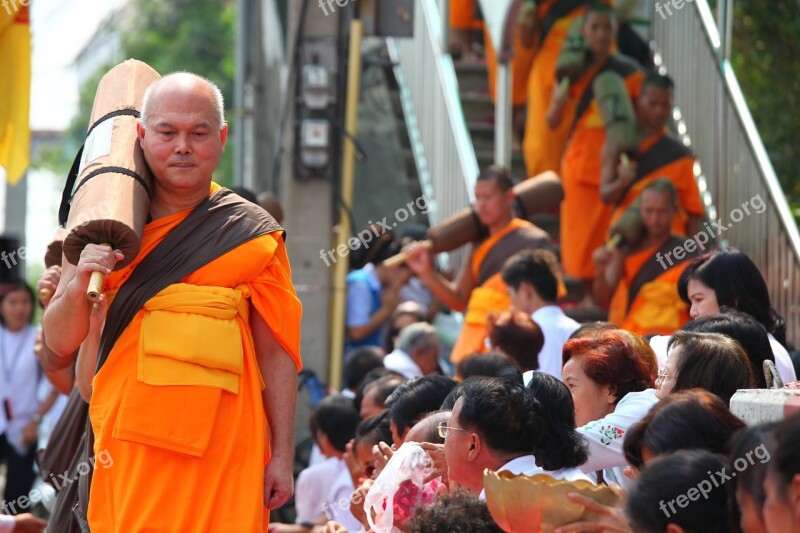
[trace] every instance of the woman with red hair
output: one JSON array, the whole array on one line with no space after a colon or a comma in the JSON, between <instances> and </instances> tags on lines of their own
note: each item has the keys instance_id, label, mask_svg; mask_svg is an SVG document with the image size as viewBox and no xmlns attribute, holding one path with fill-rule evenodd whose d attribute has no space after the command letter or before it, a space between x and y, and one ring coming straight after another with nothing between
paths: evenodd
<instances>
[{"instance_id":1,"label":"woman with red hair","mask_svg":"<svg viewBox=\"0 0 800 533\"><path fill-rule=\"evenodd\" d=\"M624 485L627 479L621 472L627 464L623 452L622 444L628 428L641 420L658 400L653 389L654 381L655 356L646 342L638 342L633 333L614 329L601 331L586 338L572 339L565 344L563 351L563 380L571 392L574 403L578 430L587 441L589 449L589 460L581 467L586 474L602 470L602 481Z\"/></svg>"}]
</instances>

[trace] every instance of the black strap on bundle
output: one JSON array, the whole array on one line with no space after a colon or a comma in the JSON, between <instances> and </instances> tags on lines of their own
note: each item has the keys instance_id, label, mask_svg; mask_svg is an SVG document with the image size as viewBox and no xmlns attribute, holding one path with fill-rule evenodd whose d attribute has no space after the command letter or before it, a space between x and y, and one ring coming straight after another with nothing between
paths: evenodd
<instances>
[{"instance_id":1,"label":"black strap on bundle","mask_svg":"<svg viewBox=\"0 0 800 533\"><path fill-rule=\"evenodd\" d=\"M86 145L84 144L79 150L68 174L62 194L58 217L59 226L66 227L72 200L79 189L91 179L99 175L109 173L117 173L129 176L142 185L150 198L152 198L152 190L148 183L137 173L124 167L112 166L101 167L91 172L76 188L75 184L79 173L81 161ZM140 112L135 109L127 108L110 112L93 123L87 131L87 139L98 126L107 120L120 116L127 116L140 117Z\"/></svg>"}]
</instances>

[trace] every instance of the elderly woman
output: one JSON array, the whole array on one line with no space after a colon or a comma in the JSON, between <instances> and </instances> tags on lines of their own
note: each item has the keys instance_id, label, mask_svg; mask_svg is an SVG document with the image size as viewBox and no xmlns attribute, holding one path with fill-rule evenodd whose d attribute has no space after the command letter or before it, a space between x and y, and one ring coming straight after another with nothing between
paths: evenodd
<instances>
[{"instance_id":1,"label":"elderly woman","mask_svg":"<svg viewBox=\"0 0 800 533\"><path fill-rule=\"evenodd\" d=\"M669 358L663 370L659 372L657 396L662 399L672 392L695 388L704 389L717 395L728 405L733 394L739 389L754 388L755 381L749 360L740 344L729 337L715 333L695 333L680 331L672 335L669 342Z\"/></svg>"},{"instance_id":2,"label":"elderly woman","mask_svg":"<svg viewBox=\"0 0 800 533\"><path fill-rule=\"evenodd\" d=\"M647 344L634 341L633 334L619 330L603 330L590 337L569 340L565 345L563 352L563 380L571 392L575 408L575 416L578 429L588 444L589 457L582 467L585 473L600 471L597 481L614 482L623 485L627 485L627 478L622 474L626 464L622 446L624 437L630 427L641 420L658 400L653 389L655 357Z\"/></svg>"}]
</instances>

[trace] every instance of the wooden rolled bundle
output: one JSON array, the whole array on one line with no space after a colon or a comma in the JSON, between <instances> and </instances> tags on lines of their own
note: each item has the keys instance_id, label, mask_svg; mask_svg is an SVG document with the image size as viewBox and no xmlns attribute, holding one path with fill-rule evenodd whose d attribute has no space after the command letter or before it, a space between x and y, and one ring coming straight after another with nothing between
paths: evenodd
<instances>
[{"instance_id":1,"label":"wooden rolled bundle","mask_svg":"<svg viewBox=\"0 0 800 533\"><path fill-rule=\"evenodd\" d=\"M156 71L141 61L129 59L113 68L101 79L96 93L89 126L66 228L68 233L63 246L65 257L71 264L76 264L84 247L89 243L102 244L106 243L123 253L124 259L116 264L115 269L122 268L131 262L138 254L153 187L152 178L137 138L136 126L146 88L161 77ZM96 299L102 288L102 275L94 274L89 299Z\"/></svg>"},{"instance_id":2,"label":"wooden rolled bundle","mask_svg":"<svg viewBox=\"0 0 800 533\"><path fill-rule=\"evenodd\" d=\"M424 245L430 252L437 253L451 251L471 242L475 242L488 235L488 229L482 225L474 209L470 206L456 213L427 231ZM556 208L563 198L563 189L558 175L549 171L523 181L514 187L515 201L515 207L520 218L529 218L534 215ZM406 254L400 253L384 261L384 265L392 267L401 264L406 260Z\"/></svg>"},{"instance_id":3,"label":"wooden rolled bundle","mask_svg":"<svg viewBox=\"0 0 800 533\"><path fill-rule=\"evenodd\" d=\"M646 230L640 214L638 202L637 202L622 213L610 230L611 237L605 246L609 250L619 246L635 246L645 237Z\"/></svg>"},{"instance_id":4,"label":"wooden rolled bundle","mask_svg":"<svg viewBox=\"0 0 800 533\"><path fill-rule=\"evenodd\" d=\"M63 248L63 242L67 234L66 228L59 227L51 241L47 246L47 247L44 259L45 267L49 268L56 265L61 265Z\"/></svg>"},{"instance_id":5,"label":"wooden rolled bundle","mask_svg":"<svg viewBox=\"0 0 800 533\"><path fill-rule=\"evenodd\" d=\"M578 19L574 20L570 27L559 55L556 62L556 78L560 83L560 90L565 91L571 82L581 77L591 67L591 57L587 42L583 36L582 30L583 24L583 17L579 17Z\"/></svg>"},{"instance_id":6,"label":"wooden rolled bundle","mask_svg":"<svg viewBox=\"0 0 800 533\"><path fill-rule=\"evenodd\" d=\"M606 71L596 75L592 86L595 97L598 102L600 111L604 124L608 142L620 153L636 153L639 145L636 124L636 115L622 77L614 72Z\"/></svg>"}]
</instances>

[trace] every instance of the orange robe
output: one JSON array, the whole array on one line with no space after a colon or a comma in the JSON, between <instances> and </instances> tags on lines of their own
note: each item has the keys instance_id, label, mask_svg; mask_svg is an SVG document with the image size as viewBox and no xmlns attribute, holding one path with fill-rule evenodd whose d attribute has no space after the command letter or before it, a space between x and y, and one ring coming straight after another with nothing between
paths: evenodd
<instances>
[{"instance_id":1,"label":"orange robe","mask_svg":"<svg viewBox=\"0 0 800 533\"><path fill-rule=\"evenodd\" d=\"M515 31L513 47L513 57L511 61L512 79L512 107L525 106L527 99L527 85L533 59L533 50L525 47L521 41L519 27ZM484 42L490 94L493 102L496 102L497 55L489 34L488 28L484 23Z\"/></svg>"},{"instance_id":2,"label":"orange robe","mask_svg":"<svg viewBox=\"0 0 800 533\"><path fill-rule=\"evenodd\" d=\"M573 20L583 16L587 6L582 6L560 19L553 25L536 51L527 86L527 112L523 148L523 152L528 176L534 176L547 171L560 172L561 159L571 126L571 120L563 120L557 129L551 131L546 122L546 116L552 97L553 90L556 86L555 68L558 57ZM537 10L537 20L538 26L558 0L545 0ZM577 101L570 100L564 113L564 117L573 117Z\"/></svg>"},{"instance_id":3,"label":"orange robe","mask_svg":"<svg viewBox=\"0 0 800 533\"><path fill-rule=\"evenodd\" d=\"M663 260L663 266L655 271L659 274L643 283L634 298L630 301L630 290L636 282L637 275L645 265L653 260L653 256L659 251L657 246L652 246L631 255L625 259L622 277L612 298L609 314L609 321L625 329L641 335L668 335L681 328L689 319L689 307L678 297L677 284L680 275L690 262L688 257L681 262L670 266L668 261ZM671 245L678 245L682 240L673 239Z\"/></svg>"},{"instance_id":4,"label":"orange robe","mask_svg":"<svg viewBox=\"0 0 800 533\"><path fill-rule=\"evenodd\" d=\"M495 311L505 311L511 306L500 270L496 271L480 285L474 288L471 292L464 318L464 324L458 339L451 353L450 360L456 364L474 352L486 352L485 339L488 333L488 315ZM547 233L525 220L514 218L506 227L483 241L476 247L471 255L469 267L472 280L478 280L483 262L503 238L516 231L527 230L536 236L528 244L528 248L543 247L549 240ZM508 249L506 259L525 248Z\"/></svg>"},{"instance_id":5,"label":"orange robe","mask_svg":"<svg viewBox=\"0 0 800 533\"><path fill-rule=\"evenodd\" d=\"M481 19L477 17L477 0L450 0L449 12L450 27L457 30L477 30L483 28L483 23Z\"/></svg>"},{"instance_id":6,"label":"orange robe","mask_svg":"<svg viewBox=\"0 0 800 533\"><path fill-rule=\"evenodd\" d=\"M592 98L591 102L581 116L574 119L565 115L565 120L573 120L574 126L563 157L561 170L564 198L561 206L560 227L562 263L566 274L573 277L588 280L594 279L594 264L592 258L593 251L603 244L611 216L612 207L603 203L599 193L601 169L601 151L606 139L604 125L596 99ZM643 79L642 70L632 70L634 65L627 65L625 69L632 69L624 77L625 85L632 100L638 99ZM598 73L607 68L600 69L596 67L571 86L570 91L571 99L580 99ZM576 109L576 116L582 109Z\"/></svg>"},{"instance_id":7,"label":"orange robe","mask_svg":"<svg viewBox=\"0 0 800 533\"><path fill-rule=\"evenodd\" d=\"M153 531L172 532L222 532L265 531L270 514L263 501L263 471L270 458L269 430L262 399L263 380L257 365L248 313L257 311L300 369L299 347L301 306L292 286L289 262L280 233L272 233L254 239L221 256L147 301L120 336L101 371L94 377L90 416L95 435L95 456L111 458L111 467L96 467L91 488L88 518L93 533ZM139 263L191 210L187 210L150 222L145 228L140 253L132 264L107 276L104 286L110 299ZM212 183L211 192L220 188Z\"/></svg>"},{"instance_id":8,"label":"orange robe","mask_svg":"<svg viewBox=\"0 0 800 533\"><path fill-rule=\"evenodd\" d=\"M682 236L688 234L686 225L690 216L704 217L705 211L694 174L694 166L695 160L691 152L676 139L669 138L666 131L645 139L639 149L639 154L656 155L649 153L651 149L655 151L665 143L672 143L671 148L664 148L671 152L668 163L647 174L633 184L618 203L613 207L611 216L610 225L614 225L619 217L638 199L643 189L658 178L668 178L676 189L678 204L678 209L674 218L671 230L672 234Z\"/></svg>"}]
</instances>

